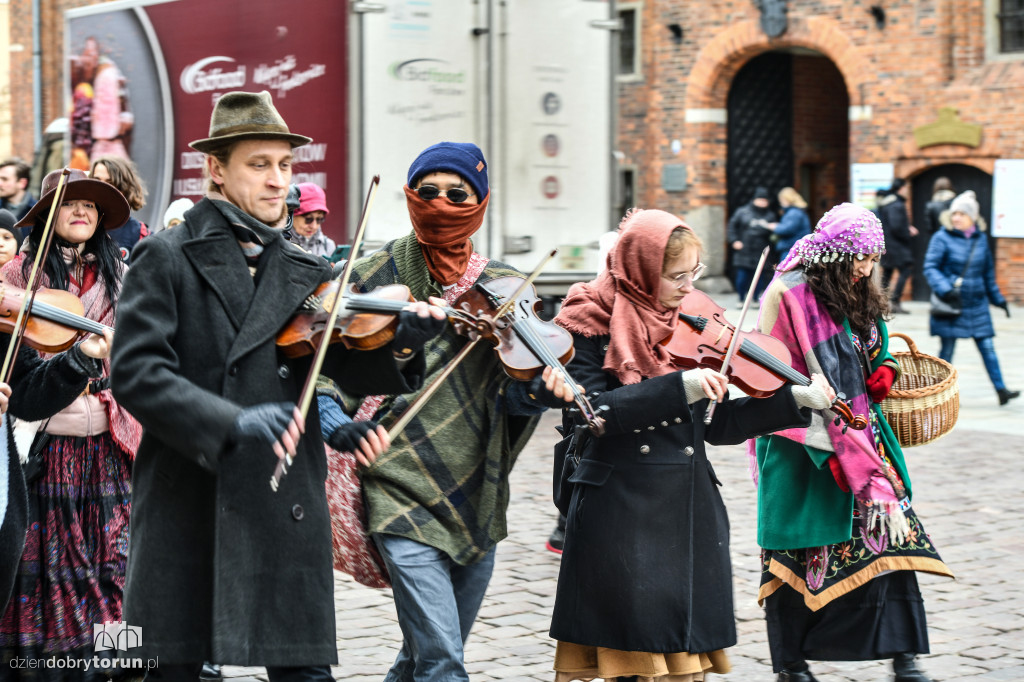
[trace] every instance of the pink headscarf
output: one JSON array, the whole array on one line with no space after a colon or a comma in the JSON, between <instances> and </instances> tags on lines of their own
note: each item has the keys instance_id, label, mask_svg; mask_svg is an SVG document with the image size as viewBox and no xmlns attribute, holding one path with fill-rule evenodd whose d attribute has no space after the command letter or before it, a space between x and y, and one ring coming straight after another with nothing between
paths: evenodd
<instances>
[{"instance_id":1,"label":"pink headscarf","mask_svg":"<svg viewBox=\"0 0 1024 682\"><path fill-rule=\"evenodd\" d=\"M854 257L885 252L884 236L881 223L877 216L869 210L851 203L842 203L829 210L819 221L813 232L803 237L796 242L783 262L777 267L777 271L784 272L800 265L823 262L827 263Z\"/></svg>"}]
</instances>

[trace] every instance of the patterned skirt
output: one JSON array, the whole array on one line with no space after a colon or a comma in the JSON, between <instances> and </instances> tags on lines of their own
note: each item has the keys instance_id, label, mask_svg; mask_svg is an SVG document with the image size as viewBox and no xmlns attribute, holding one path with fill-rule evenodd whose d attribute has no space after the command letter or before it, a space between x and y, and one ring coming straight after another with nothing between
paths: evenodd
<instances>
[{"instance_id":1,"label":"patterned skirt","mask_svg":"<svg viewBox=\"0 0 1024 682\"><path fill-rule=\"evenodd\" d=\"M89 437L52 436L45 452L42 477L28 484L29 522L27 537L12 596L0 624L0 651L4 668L15 658L42 659L53 657L93 658L93 625L121 619L127 555L131 488L131 457L106 433ZM78 677L69 670L50 670L63 680ZM47 679L45 668L27 672L42 673L38 679Z\"/></svg>"},{"instance_id":2,"label":"patterned skirt","mask_svg":"<svg viewBox=\"0 0 1024 682\"><path fill-rule=\"evenodd\" d=\"M848 541L828 546L790 550L763 550L759 601L766 606L770 647L775 671L779 672L784 665L804 660L874 660L891 657L894 653L928 653L925 613L914 570L952 577L912 508L903 511L911 529L907 537L901 544L892 543L886 531L868 530L858 509L854 514L853 537Z\"/></svg>"}]
</instances>

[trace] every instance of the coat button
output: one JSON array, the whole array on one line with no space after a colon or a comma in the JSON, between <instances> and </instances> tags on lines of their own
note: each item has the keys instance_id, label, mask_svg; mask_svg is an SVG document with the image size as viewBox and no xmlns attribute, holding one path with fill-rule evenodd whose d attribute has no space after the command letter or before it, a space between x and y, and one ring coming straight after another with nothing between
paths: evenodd
<instances>
[{"instance_id":1,"label":"coat button","mask_svg":"<svg viewBox=\"0 0 1024 682\"><path fill-rule=\"evenodd\" d=\"M654 431L656 427L652 425L647 427L649 431Z\"/></svg>"},{"instance_id":2,"label":"coat button","mask_svg":"<svg viewBox=\"0 0 1024 682\"><path fill-rule=\"evenodd\" d=\"M687 456L692 456L694 453L694 448L691 446L687 446L683 451L683 453Z\"/></svg>"},{"instance_id":3,"label":"coat button","mask_svg":"<svg viewBox=\"0 0 1024 682\"><path fill-rule=\"evenodd\" d=\"M229 368L229 375L233 377L237 375L239 370L239 369L236 363Z\"/></svg>"},{"instance_id":4,"label":"coat button","mask_svg":"<svg viewBox=\"0 0 1024 682\"><path fill-rule=\"evenodd\" d=\"M643 455L649 454L650 450L650 446L645 444L640 447L640 453Z\"/></svg>"},{"instance_id":5,"label":"coat button","mask_svg":"<svg viewBox=\"0 0 1024 682\"><path fill-rule=\"evenodd\" d=\"M676 422L677 424L682 422L682 418L680 417L676 417L674 420L675 424Z\"/></svg>"},{"instance_id":6,"label":"coat button","mask_svg":"<svg viewBox=\"0 0 1024 682\"><path fill-rule=\"evenodd\" d=\"M293 517L297 521L301 521L304 516L304 511L302 506L296 503L292 508L291 512Z\"/></svg>"},{"instance_id":7,"label":"coat button","mask_svg":"<svg viewBox=\"0 0 1024 682\"><path fill-rule=\"evenodd\" d=\"M290 370L287 365L281 365L278 370L279 377L283 379L287 379L290 375Z\"/></svg>"},{"instance_id":8,"label":"coat button","mask_svg":"<svg viewBox=\"0 0 1024 682\"><path fill-rule=\"evenodd\" d=\"M662 421L661 424L662 427L667 427L669 424L669 422L667 421Z\"/></svg>"}]
</instances>

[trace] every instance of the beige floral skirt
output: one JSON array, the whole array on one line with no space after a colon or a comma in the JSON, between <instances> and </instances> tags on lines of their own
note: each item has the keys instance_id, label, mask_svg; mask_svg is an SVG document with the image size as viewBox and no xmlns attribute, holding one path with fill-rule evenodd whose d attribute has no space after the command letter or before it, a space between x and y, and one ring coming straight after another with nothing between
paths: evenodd
<instances>
[{"instance_id":1,"label":"beige floral skirt","mask_svg":"<svg viewBox=\"0 0 1024 682\"><path fill-rule=\"evenodd\" d=\"M638 676L640 682L702 682L706 673L710 672L722 674L730 672L731 666L724 650L718 650L707 653L694 654L683 652L669 654L626 651L568 643L559 641L557 645L554 666L556 673L555 682L591 681L597 679L614 681L621 677Z\"/></svg>"}]
</instances>

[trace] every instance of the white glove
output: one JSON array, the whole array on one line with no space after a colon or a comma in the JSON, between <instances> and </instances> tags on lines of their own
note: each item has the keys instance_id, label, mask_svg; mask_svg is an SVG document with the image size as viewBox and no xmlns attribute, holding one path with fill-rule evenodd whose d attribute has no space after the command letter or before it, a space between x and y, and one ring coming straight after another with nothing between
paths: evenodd
<instances>
[{"instance_id":1,"label":"white glove","mask_svg":"<svg viewBox=\"0 0 1024 682\"><path fill-rule=\"evenodd\" d=\"M792 394L798 406L802 408L825 409L829 408L833 402L819 384L811 384L807 386L794 385L792 388Z\"/></svg>"}]
</instances>

